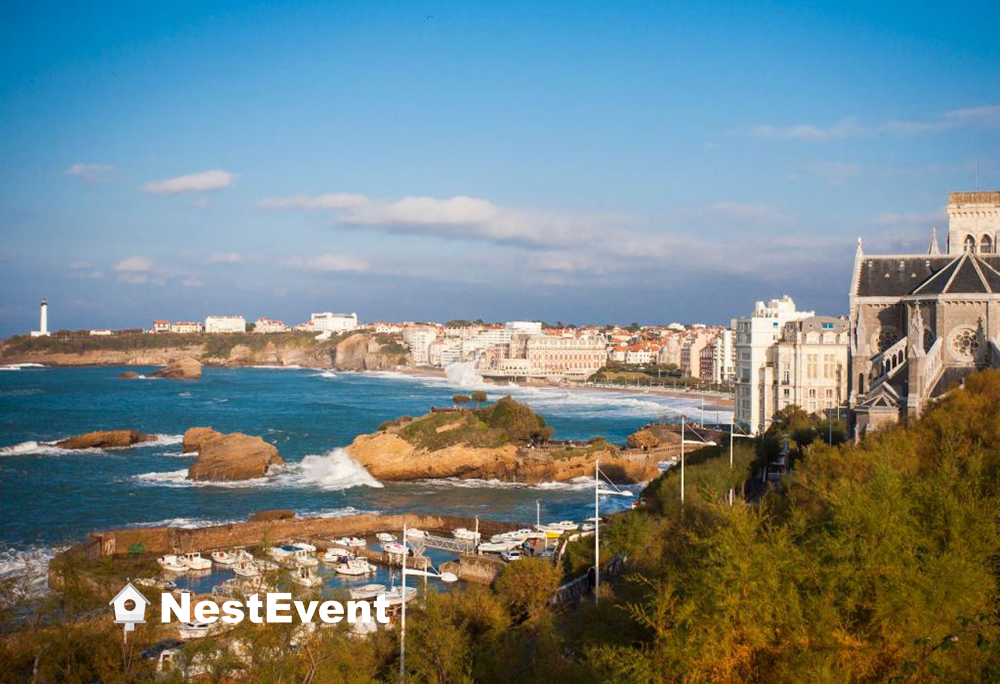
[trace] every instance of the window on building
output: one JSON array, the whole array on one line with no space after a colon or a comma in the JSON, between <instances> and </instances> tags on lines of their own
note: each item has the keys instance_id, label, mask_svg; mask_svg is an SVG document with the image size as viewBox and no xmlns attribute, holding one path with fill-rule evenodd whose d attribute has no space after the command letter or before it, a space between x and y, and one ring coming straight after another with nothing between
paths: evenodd
<instances>
[{"instance_id":1,"label":"window on building","mask_svg":"<svg viewBox=\"0 0 1000 684\"><path fill-rule=\"evenodd\" d=\"M786 400L790 398L790 389L786 388L783 391L783 396Z\"/></svg>"},{"instance_id":2,"label":"window on building","mask_svg":"<svg viewBox=\"0 0 1000 684\"><path fill-rule=\"evenodd\" d=\"M833 398L833 390L831 389L827 389L826 392L826 397L829 398Z\"/></svg>"},{"instance_id":3,"label":"window on building","mask_svg":"<svg viewBox=\"0 0 1000 684\"><path fill-rule=\"evenodd\" d=\"M809 397L814 399L815 397L816 399L816 390L814 389L810 389L809 392Z\"/></svg>"},{"instance_id":4,"label":"window on building","mask_svg":"<svg viewBox=\"0 0 1000 684\"><path fill-rule=\"evenodd\" d=\"M973 236L970 235L965 238L963 245L964 247L964 251L975 253L976 249L976 242Z\"/></svg>"},{"instance_id":5,"label":"window on building","mask_svg":"<svg viewBox=\"0 0 1000 684\"><path fill-rule=\"evenodd\" d=\"M981 240L980 245L980 253L985 254L989 254L993 253L993 242L989 235L984 235Z\"/></svg>"}]
</instances>

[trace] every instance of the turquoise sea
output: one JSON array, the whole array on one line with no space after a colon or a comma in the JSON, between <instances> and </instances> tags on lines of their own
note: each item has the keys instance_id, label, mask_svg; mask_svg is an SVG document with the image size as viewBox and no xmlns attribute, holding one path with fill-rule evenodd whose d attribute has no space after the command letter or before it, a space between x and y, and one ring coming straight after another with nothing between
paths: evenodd
<instances>
[{"instance_id":1,"label":"turquoise sea","mask_svg":"<svg viewBox=\"0 0 1000 684\"><path fill-rule=\"evenodd\" d=\"M542 520L582 519L593 514L592 484L577 482L528 486L495 482L450 480L383 484L376 481L342 450L357 434L374 431L381 422L403 415L422 415L433 405L449 405L452 395L478 386L487 390L492 401L508 393L536 408L555 429L557 438L606 437L617 443L644 423L674 413L698 416L701 400L639 394L483 385L464 368L450 374L450 379L411 376L398 373L356 373L287 368L205 368L201 381L121 380L116 376L126 369L148 374L156 369L112 367L48 368L6 366L0 374L0 574L30 561L44 562L57 548L77 541L93 530L136 525L198 526L246 519L253 511L287 507L302 515L342 515L363 512L428 512L534 523L538 501ZM259 480L224 485L188 482L184 477L193 457L181 455L181 434L194 425L258 435L277 446L287 465ZM155 443L121 450L67 451L43 444L87 431L128 427L159 436ZM609 511L629 505L627 500L614 497L601 504ZM728 419L730 413L709 408L705 420Z\"/></svg>"}]
</instances>

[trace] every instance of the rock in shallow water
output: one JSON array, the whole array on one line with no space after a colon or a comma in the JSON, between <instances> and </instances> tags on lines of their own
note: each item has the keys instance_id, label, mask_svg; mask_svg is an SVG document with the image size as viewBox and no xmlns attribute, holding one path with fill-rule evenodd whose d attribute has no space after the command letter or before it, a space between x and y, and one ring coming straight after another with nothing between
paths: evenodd
<instances>
[{"instance_id":1,"label":"rock in shallow water","mask_svg":"<svg viewBox=\"0 0 1000 684\"><path fill-rule=\"evenodd\" d=\"M200 379L202 374L202 364L195 359L189 357L185 357L169 363L165 368L152 374L152 377L157 377L171 379Z\"/></svg>"},{"instance_id":2,"label":"rock in shallow water","mask_svg":"<svg viewBox=\"0 0 1000 684\"><path fill-rule=\"evenodd\" d=\"M95 431L56 442L56 446L67 449L107 448L126 447L139 443L153 441L155 437L133 430L111 430L109 431Z\"/></svg>"},{"instance_id":3,"label":"rock in shallow water","mask_svg":"<svg viewBox=\"0 0 1000 684\"><path fill-rule=\"evenodd\" d=\"M189 469L187 479L202 481L238 481L263 477L271 465L279 465L283 463L276 448L259 437L255 437L239 433L224 434L216 436L200 443L198 458Z\"/></svg>"}]
</instances>

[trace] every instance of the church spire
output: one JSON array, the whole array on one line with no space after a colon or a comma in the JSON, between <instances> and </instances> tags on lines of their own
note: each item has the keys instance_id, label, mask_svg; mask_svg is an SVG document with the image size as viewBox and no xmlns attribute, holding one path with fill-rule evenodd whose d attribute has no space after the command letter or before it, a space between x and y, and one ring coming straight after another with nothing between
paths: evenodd
<instances>
[{"instance_id":1,"label":"church spire","mask_svg":"<svg viewBox=\"0 0 1000 684\"><path fill-rule=\"evenodd\" d=\"M930 255L938 255L939 253L938 240L936 231L936 227L932 227L932 231L928 251L927 253Z\"/></svg>"}]
</instances>

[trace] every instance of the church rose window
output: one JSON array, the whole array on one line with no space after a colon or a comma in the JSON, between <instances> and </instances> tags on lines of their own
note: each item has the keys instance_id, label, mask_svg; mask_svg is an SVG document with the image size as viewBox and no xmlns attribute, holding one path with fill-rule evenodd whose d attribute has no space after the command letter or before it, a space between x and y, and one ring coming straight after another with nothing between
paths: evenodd
<instances>
[{"instance_id":1,"label":"church rose window","mask_svg":"<svg viewBox=\"0 0 1000 684\"><path fill-rule=\"evenodd\" d=\"M952 333L950 341L950 345L953 353L959 358L970 361L975 359L980 345L978 333L972 328L959 328Z\"/></svg>"},{"instance_id":2,"label":"church rose window","mask_svg":"<svg viewBox=\"0 0 1000 684\"><path fill-rule=\"evenodd\" d=\"M883 352L897 342L900 338L899 332L894 327L883 327L875 336L873 343L876 352Z\"/></svg>"}]
</instances>

